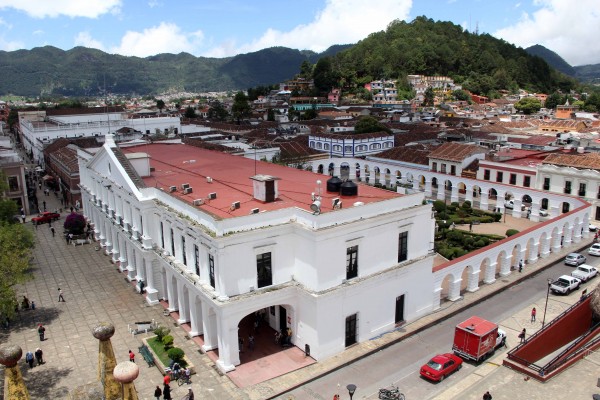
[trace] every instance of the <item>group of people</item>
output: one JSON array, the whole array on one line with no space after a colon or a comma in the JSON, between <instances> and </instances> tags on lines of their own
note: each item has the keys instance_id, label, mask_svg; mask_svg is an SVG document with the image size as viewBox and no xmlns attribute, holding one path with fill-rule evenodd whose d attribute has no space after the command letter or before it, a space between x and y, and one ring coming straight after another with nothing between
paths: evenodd
<instances>
[{"instance_id":1,"label":"group of people","mask_svg":"<svg viewBox=\"0 0 600 400\"><path fill-rule=\"evenodd\" d=\"M275 333L275 343L281 345L282 347L285 346L291 346L292 331L290 327L286 328L288 329L282 329L281 332L277 331Z\"/></svg>"},{"instance_id":2,"label":"group of people","mask_svg":"<svg viewBox=\"0 0 600 400\"><path fill-rule=\"evenodd\" d=\"M162 395L163 396L163 400L172 400L171 393L171 389L169 383L164 383L163 389L161 390L160 386L157 385L154 392L154 396L156 400L160 400ZM188 393L184 396L182 400L194 400L194 394L191 388L189 388Z\"/></svg>"},{"instance_id":3,"label":"group of people","mask_svg":"<svg viewBox=\"0 0 600 400\"><path fill-rule=\"evenodd\" d=\"M43 352L40 348L37 348L34 354L30 351L27 352L25 356L25 360L31 369L34 367L34 356L38 366L44 363L43 358Z\"/></svg>"}]
</instances>

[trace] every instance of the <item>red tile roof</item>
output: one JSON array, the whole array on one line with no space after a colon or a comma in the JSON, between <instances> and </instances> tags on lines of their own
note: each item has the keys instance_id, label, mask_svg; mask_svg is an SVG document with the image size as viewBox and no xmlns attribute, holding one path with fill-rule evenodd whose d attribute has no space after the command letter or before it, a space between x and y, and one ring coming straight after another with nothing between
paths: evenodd
<instances>
[{"instance_id":1,"label":"red tile roof","mask_svg":"<svg viewBox=\"0 0 600 400\"><path fill-rule=\"evenodd\" d=\"M461 161L470 156L474 154L480 153L484 153L487 151L485 148L478 146L465 144L454 142L448 142L450 143L445 143L432 151L429 156L430 159L435 159L451 161Z\"/></svg>"},{"instance_id":2,"label":"red tile roof","mask_svg":"<svg viewBox=\"0 0 600 400\"><path fill-rule=\"evenodd\" d=\"M358 184L358 196L341 196L337 193L326 193L326 181L330 177L270 163L258 161L207 150L183 144L156 143L147 145L123 148L124 154L140 152L147 153L151 156L150 165L154 170L149 177L142 178L148 187L164 188L167 193L170 186L175 186L179 189L170 195L191 204L196 199L206 199L209 193L216 192L217 198L204 203L199 208L219 218L229 218L248 215L253 208L269 211L295 207L310 211L311 193L318 192L316 181L321 180L322 212L332 212L331 199L338 197L342 199L344 207L350 207L355 202L371 203L399 197L397 193L364 185ZM256 174L269 175L279 178L278 183L279 198L275 202L267 203L257 200L253 196L253 182L250 178ZM184 195L180 189L183 183L189 183L193 190L191 194ZM237 201L241 202L241 208L231 211L231 204ZM207 182L207 177L212 177L212 183Z\"/></svg>"},{"instance_id":3,"label":"red tile roof","mask_svg":"<svg viewBox=\"0 0 600 400\"><path fill-rule=\"evenodd\" d=\"M545 158L542 164L549 164L566 167L572 167L580 169L587 169L600 170L600 154L594 153L586 153L582 154L552 154Z\"/></svg>"}]
</instances>

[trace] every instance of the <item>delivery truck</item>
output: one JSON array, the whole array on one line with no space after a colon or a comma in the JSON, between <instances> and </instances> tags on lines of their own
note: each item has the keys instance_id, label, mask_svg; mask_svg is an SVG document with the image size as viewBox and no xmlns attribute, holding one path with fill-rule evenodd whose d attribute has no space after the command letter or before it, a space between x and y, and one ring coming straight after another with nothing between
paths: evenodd
<instances>
[{"instance_id":1,"label":"delivery truck","mask_svg":"<svg viewBox=\"0 0 600 400\"><path fill-rule=\"evenodd\" d=\"M481 362L493 354L497 348L505 345L506 339L506 333L500 329L497 324L476 316L473 316L456 326L453 347L454 353L465 359L473 360L476 362Z\"/></svg>"}]
</instances>

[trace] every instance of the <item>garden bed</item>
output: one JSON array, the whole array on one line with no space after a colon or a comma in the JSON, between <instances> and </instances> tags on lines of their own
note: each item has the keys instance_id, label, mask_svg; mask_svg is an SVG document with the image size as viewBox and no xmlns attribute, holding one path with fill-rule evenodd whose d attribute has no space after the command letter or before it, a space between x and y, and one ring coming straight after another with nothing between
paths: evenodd
<instances>
[{"instance_id":1,"label":"garden bed","mask_svg":"<svg viewBox=\"0 0 600 400\"><path fill-rule=\"evenodd\" d=\"M148 347L154 356L155 360L155 365L164 376L166 373L166 369L168 368L171 361L167 354L167 352L164 348L164 344L158 340L158 336L154 336L147 338L143 338L142 340ZM195 374L195 368L187 356L184 355L183 362L180 364L182 368L189 367L191 372L191 374Z\"/></svg>"}]
</instances>

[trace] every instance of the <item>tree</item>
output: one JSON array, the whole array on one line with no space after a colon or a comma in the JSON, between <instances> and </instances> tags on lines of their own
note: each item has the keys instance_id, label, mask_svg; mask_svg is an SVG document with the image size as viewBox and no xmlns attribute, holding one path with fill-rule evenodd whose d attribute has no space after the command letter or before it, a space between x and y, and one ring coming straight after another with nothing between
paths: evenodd
<instances>
[{"instance_id":1,"label":"tree","mask_svg":"<svg viewBox=\"0 0 600 400\"><path fill-rule=\"evenodd\" d=\"M165 102L163 100L159 99L156 103L156 106L162 114L162 111L165 107Z\"/></svg>"},{"instance_id":2,"label":"tree","mask_svg":"<svg viewBox=\"0 0 600 400\"><path fill-rule=\"evenodd\" d=\"M273 108L269 108L267 112L267 121L275 121L275 113Z\"/></svg>"},{"instance_id":3,"label":"tree","mask_svg":"<svg viewBox=\"0 0 600 400\"><path fill-rule=\"evenodd\" d=\"M303 61L300 67L300 72L299 76L303 78L309 79L312 75L313 70L313 66L308 60L304 60L306 61Z\"/></svg>"},{"instance_id":4,"label":"tree","mask_svg":"<svg viewBox=\"0 0 600 400\"><path fill-rule=\"evenodd\" d=\"M544 106L548 109L555 109L557 105L563 104L562 103L562 97L559 93L555 92L556 93L553 93L547 97Z\"/></svg>"},{"instance_id":5,"label":"tree","mask_svg":"<svg viewBox=\"0 0 600 400\"><path fill-rule=\"evenodd\" d=\"M208 118L211 119L215 119L219 121L224 121L228 118L229 114L221 102L217 100L215 100L215 101L211 103L208 113Z\"/></svg>"},{"instance_id":6,"label":"tree","mask_svg":"<svg viewBox=\"0 0 600 400\"><path fill-rule=\"evenodd\" d=\"M517 110L522 112L525 114L531 114L536 112L541 109L541 104L540 100L534 97L525 97L520 100L513 105Z\"/></svg>"},{"instance_id":7,"label":"tree","mask_svg":"<svg viewBox=\"0 0 600 400\"><path fill-rule=\"evenodd\" d=\"M452 92L452 96L457 100L462 101L470 101L470 97L469 93L463 90L455 90Z\"/></svg>"},{"instance_id":8,"label":"tree","mask_svg":"<svg viewBox=\"0 0 600 400\"><path fill-rule=\"evenodd\" d=\"M323 93L329 92L333 87L337 86L338 78L337 74L333 70L332 61L330 57L324 57L319 59L313 70L313 76L314 84L316 89Z\"/></svg>"},{"instance_id":9,"label":"tree","mask_svg":"<svg viewBox=\"0 0 600 400\"><path fill-rule=\"evenodd\" d=\"M367 116L360 119L356 124L354 129L354 133L360 134L361 133L368 133L379 132L384 131L391 134L391 130L389 128L382 124L375 118L370 116Z\"/></svg>"},{"instance_id":10,"label":"tree","mask_svg":"<svg viewBox=\"0 0 600 400\"><path fill-rule=\"evenodd\" d=\"M428 106L430 107L434 106L434 100L435 96L432 87L428 87L425 92L424 95L424 99L422 105L426 107Z\"/></svg>"},{"instance_id":11,"label":"tree","mask_svg":"<svg viewBox=\"0 0 600 400\"><path fill-rule=\"evenodd\" d=\"M194 109L192 106L188 106L185 111L184 116L186 118L195 118L196 116L196 114Z\"/></svg>"},{"instance_id":12,"label":"tree","mask_svg":"<svg viewBox=\"0 0 600 400\"><path fill-rule=\"evenodd\" d=\"M241 119L249 117L251 114L251 108L246 95L242 91L238 91L234 97L234 102L232 106L232 110L233 118L239 122Z\"/></svg>"},{"instance_id":13,"label":"tree","mask_svg":"<svg viewBox=\"0 0 600 400\"><path fill-rule=\"evenodd\" d=\"M0 222L0 319L3 323L5 318L13 318L17 301L14 286L23 283L32 278L28 271L29 267L29 261L31 257L31 250L34 246L34 239L31 231L25 228L23 224L8 224L4 222Z\"/></svg>"}]
</instances>

